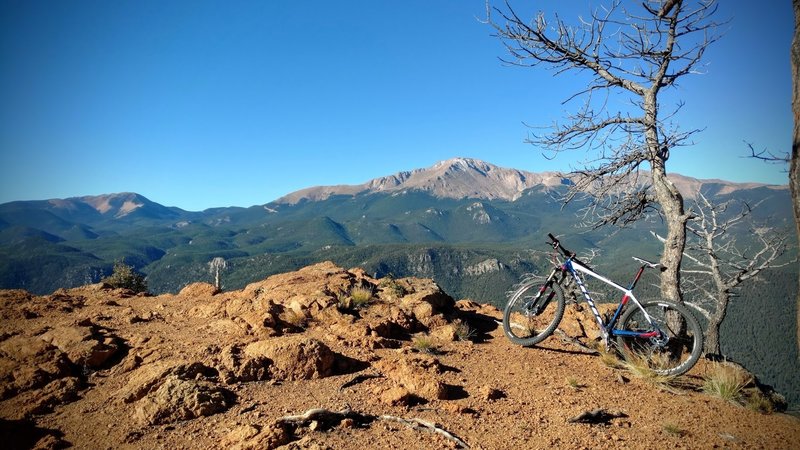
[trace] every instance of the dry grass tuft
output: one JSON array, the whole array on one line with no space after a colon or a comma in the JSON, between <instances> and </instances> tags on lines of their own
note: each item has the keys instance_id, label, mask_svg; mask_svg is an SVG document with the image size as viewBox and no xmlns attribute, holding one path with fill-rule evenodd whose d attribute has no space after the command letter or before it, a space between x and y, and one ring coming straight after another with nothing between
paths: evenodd
<instances>
[{"instance_id":1,"label":"dry grass tuft","mask_svg":"<svg viewBox=\"0 0 800 450\"><path fill-rule=\"evenodd\" d=\"M280 315L280 319L287 324L291 325L293 327L301 329L305 329L308 323L308 318L303 314L298 312L293 309L287 309Z\"/></svg>"},{"instance_id":2,"label":"dry grass tuft","mask_svg":"<svg viewBox=\"0 0 800 450\"><path fill-rule=\"evenodd\" d=\"M577 378L573 377L568 377L566 380L567 385L571 388L575 390L579 390L587 386L579 382Z\"/></svg>"},{"instance_id":3,"label":"dry grass tuft","mask_svg":"<svg viewBox=\"0 0 800 450\"><path fill-rule=\"evenodd\" d=\"M592 342L589 346L595 350L598 354L602 363L606 366L610 368L617 369L623 367L623 363L618 356L617 352L612 348L608 348L600 342Z\"/></svg>"},{"instance_id":4,"label":"dry grass tuft","mask_svg":"<svg viewBox=\"0 0 800 450\"><path fill-rule=\"evenodd\" d=\"M662 429L666 434L678 437L682 437L689 433L686 430L675 424L667 422L662 425Z\"/></svg>"},{"instance_id":5,"label":"dry grass tuft","mask_svg":"<svg viewBox=\"0 0 800 450\"><path fill-rule=\"evenodd\" d=\"M350 291L350 296L352 299L353 305L355 308L359 308L369 303L373 298L373 291L371 288L363 286L353 286Z\"/></svg>"},{"instance_id":6,"label":"dry grass tuft","mask_svg":"<svg viewBox=\"0 0 800 450\"><path fill-rule=\"evenodd\" d=\"M374 299L374 293L371 288L363 286L355 286L350 289L349 294L341 293L337 294L338 306L339 309L345 311L354 311L368 305Z\"/></svg>"},{"instance_id":7,"label":"dry grass tuft","mask_svg":"<svg viewBox=\"0 0 800 450\"><path fill-rule=\"evenodd\" d=\"M471 340L476 334L476 330L470 326L467 322L458 319L452 322L454 329L455 333L459 340L464 341Z\"/></svg>"},{"instance_id":8,"label":"dry grass tuft","mask_svg":"<svg viewBox=\"0 0 800 450\"><path fill-rule=\"evenodd\" d=\"M658 371L668 367L668 355L661 355L650 357L639 353L623 350L623 359L620 363L623 368L638 378L643 380L652 385L671 391L677 387L677 381L679 377L674 375L665 375L658 372Z\"/></svg>"},{"instance_id":9,"label":"dry grass tuft","mask_svg":"<svg viewBox=\"0 0 800 450\"><path fill-rule=\"evenodd\" d=\"M424 353L431 354L437 354L438 350L433 340L429 336L421 335L414 338L412 342L412 348L417 351Z\"/></svg>"},{"instance_id":10,"label":"dry grass tuft","mask_svg":"<svg viewBox=\"0 0 800 450\"><path fill-rule=\"evenodd\" d=\"M704 380L702 388L706 394L731 402L739 402L742 398L744 389L748 384L752 382L752 376L748 373L736 367L723 363L717 362L712 364L710 369L703 377Z\"/></svg>"}]
</instances>

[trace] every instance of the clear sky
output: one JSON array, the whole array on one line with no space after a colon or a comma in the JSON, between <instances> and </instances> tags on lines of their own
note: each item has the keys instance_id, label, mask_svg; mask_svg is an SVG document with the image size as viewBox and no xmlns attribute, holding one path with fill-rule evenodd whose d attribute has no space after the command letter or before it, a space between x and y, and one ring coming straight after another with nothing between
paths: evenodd
<instances>
[{"instance_id":1,"label":"clear sky","mask_svg":"<svg viewBox=\"0 0 800 450\"><path fill-rule=\"evenodd\" d=\"M579 152L545 160L541 150L523 142L530 130L523 124L548 125L576 105L560 103L581 88L581 80L571 75L553 76L552 71L504 66L499 60L505 51L486 23L484 0L432 0L152 1L148 0L86 1L0 0L0 201L44 199L132 191L163 204L190 210L266 203L290 192L315 185L355 184L403 170L425 167L461 155L528 171L568 170L587 155ZM676 120L683 129L704 128L693 146L673 152L668 169L694 177L786 184L785 168L741 157L749 153L745 141L777 153L790 152L792 123L789 51L793 29L793 14L790 0L721 0L717 19L730 19L725 36L706 53L704 73L683 82L675 95L687 103ZM571 2L561 17L568 19L601 2ZM538 1L545 12L563 1Z\"/></svg>"}]
</instances>

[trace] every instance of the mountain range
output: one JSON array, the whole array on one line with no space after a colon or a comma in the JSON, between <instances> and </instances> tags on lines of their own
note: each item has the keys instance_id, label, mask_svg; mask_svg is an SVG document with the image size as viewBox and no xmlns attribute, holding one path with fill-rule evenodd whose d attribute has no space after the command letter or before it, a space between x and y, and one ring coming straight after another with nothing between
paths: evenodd
<instances>
[{"instance_id":1,"label":"mountain range","mask_svg":"<svg viewBox=\"0 0 800 450\"><path fill-rule=\"evenodd\" d=\"M227 267L221 274L223 290L234 290L273 274L288 272L321 261L331 261L343 267L360 267L375 278L415 276L434 279L449 295L502 306L510 289L528 274L546 272L550 263L544 242L548 232L560 235L565 245L581 254L594 250L593 265L613 279L627 281L637 268L631 256L658 260L662 246L650 233L663 231L663 224L656 214L623 230L581 228L581 212L585 205L579 201L564 205L560 201L571 181L555 173L536 173L504 168L473 159L455 158L427 168L381 177L356 186L311 187L262 205L213 208L198 212L163 206L133 192L37 201L17 201L0 205L0 289L22 289L37 294L93 283L110 274L115 261L122 260L147 276L148 288L155 293L175 293L193 282L213 282L208 263L217 256L226 259ZM793 313L797 273L794 265L766 272L760 283L749 283L731 307L721 330L723 351L784 391L795 393L792 402L800 402L800 383L791 376L800 366L786 367L787 362L799 361L794 343ZM752 217L756 224L766 224L790 236L792 256L796 253L788 187L696 179L673 174L672 179L682 191L689 207L699 191L713 202L737 201L755 205ZM644 296L656 294L656 274L648 274L637 287ZM730 229L744 246L754 238L747 226Z\"/></svg>"},{"instance_id":2,"label":"mountain range","mask_svg":"<svg viewBox=\"0 0 800 450\"><path fill-rule=\"evenodd\" d=\"M148 275L150 287L155 292L176 291L191 282L209 278L203 265L218 255L228 259L232 270L226 276L226 287L239 288L251 280L322 259L339 258L341 263L365 264L374 272L442 277L439 272L476 273L475 265L493 266L513 279L533 267L521 251L531 249L549 230L576 236L576 247L598 247L603 241L611 254L620 235L575 228L580 202L564 206L557 200L571 180L553 172L536 173L499 167L476 159L454 158L429 167L378 178L359 185L313 187L294 192L262 206L212 208L198 213L161 205L133 192L37 201L20 201L0 204L0 288L23 288L38 294L95 281L109 272L114 260L122 260ZM787 187L702 180L676 175L671 177L689 200L701 191L719 200L763 201L757 215L778 224L790 221ZM634 239L661 224L653 222L623 233L624 240ZM472 295L477 292L462 289L463 282L448 276L443 281L454 293ZM445 257L443 264L456 264L455 268L437 267L434 259L458 252L458 261ZM657 251L658 246L645 240L640 244L649 251ZM426 264L411 263L421 258Z\"/></svg>"}]
</instances>

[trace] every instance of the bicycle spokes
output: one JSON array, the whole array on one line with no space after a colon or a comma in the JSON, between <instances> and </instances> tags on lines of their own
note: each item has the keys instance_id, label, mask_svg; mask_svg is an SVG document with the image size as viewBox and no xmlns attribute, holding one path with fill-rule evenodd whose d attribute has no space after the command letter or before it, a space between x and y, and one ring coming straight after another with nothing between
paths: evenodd
<instances>
[{"instance_id":1,"label":"bicycle spokes","mask_svg":"<svg viewBox=\"0 0 800 450\"><path fill-rule=\"evenodd\" d=\"M521 286L512 296L504 311L504 330L507 336L514 342L521 345L534 345L548 336L554 331L560 321L564 311L564 298L560 287L554 283L542 285L532 283Z\"/></svg>"},{"instance_id":2,"label":"bicycle spokes","mask_svg":"<svg viewBox=\"0 0 800 450\"><path fill-rule=\"evenodd\" d=\"M664 302L644 303L641 309L637 307L626 312L621 319L619 328L614 331L624 357L638 365L643 364L658 374L667 375L675 375L683 373L692 366L700 354L701 332L695 319L681 306Z\"/></svg>"}]
</instances>

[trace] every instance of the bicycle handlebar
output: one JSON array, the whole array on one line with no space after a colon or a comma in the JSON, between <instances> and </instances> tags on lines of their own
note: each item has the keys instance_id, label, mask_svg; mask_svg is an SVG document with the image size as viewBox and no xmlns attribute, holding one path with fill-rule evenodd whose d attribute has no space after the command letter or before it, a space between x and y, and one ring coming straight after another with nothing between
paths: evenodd
<instances>
[{"instance_id":1,"label":"bicycle handlebar","mask_svg":"<svg viewBox=\"0 0 800 450\"><path fill-rule=\"evenodd\" d=\"M558 239L550 233L548 233L548 238L552 241L549 244L553 246L555 250L556 249L560 251L566 257L571 257L575 258L576 254L563 247Z\"/></svg>"}]
</instances>

